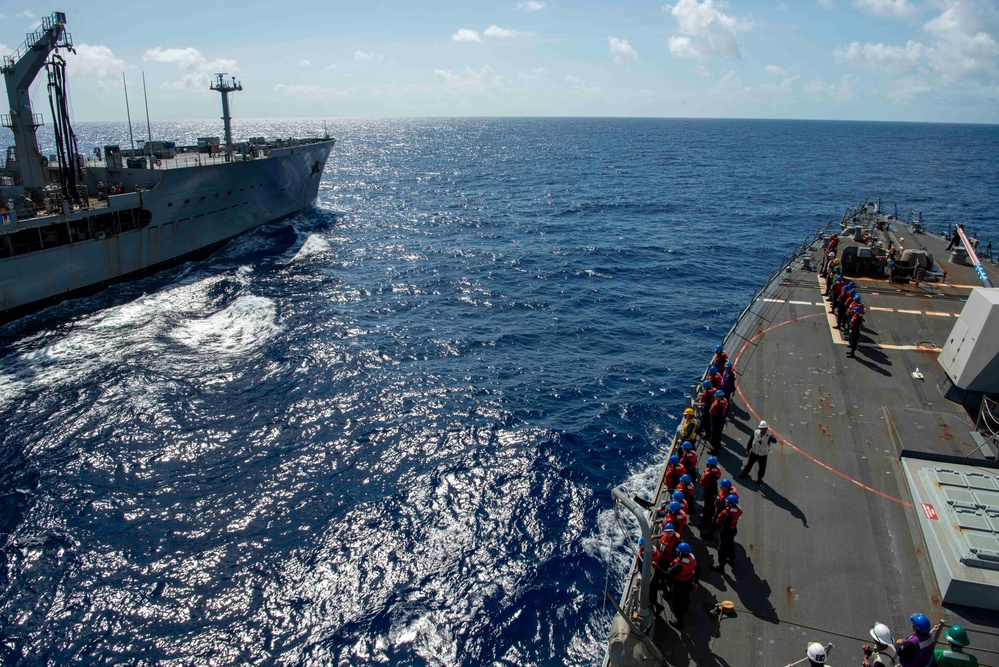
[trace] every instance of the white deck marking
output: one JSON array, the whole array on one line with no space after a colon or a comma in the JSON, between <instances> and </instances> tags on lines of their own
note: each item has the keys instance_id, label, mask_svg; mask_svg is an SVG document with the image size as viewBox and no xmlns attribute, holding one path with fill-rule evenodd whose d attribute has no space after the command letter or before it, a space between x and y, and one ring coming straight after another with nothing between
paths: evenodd
<instances>
[{"instance_id":1,"label":"white deck marking","mask_svg":"<svg viewBox=\"0 0 999 667\"><path fill-rule=\"evenodd\" d=\"M848 340L844 340L841 331L836 325L836 315L828 311L824 311L828 323L832 341L834 345L849 345ZM942 348L931 346L903 345L884 344L876 342L873 347L884 349L907 351L923 351L940 352ZM895 309L891 308L869 306L867 309L872 311L893 312L912 314L923 314L924 311ZM926 311L926 314L944 316L950 315L948 313ZM819 277L819 288L824 289L824 281ZM779 301L774 298L770 301ZM825 306L825 303L816 304ZM801 303L792 301L788 303Z\"/></svg>"}]
</instances>

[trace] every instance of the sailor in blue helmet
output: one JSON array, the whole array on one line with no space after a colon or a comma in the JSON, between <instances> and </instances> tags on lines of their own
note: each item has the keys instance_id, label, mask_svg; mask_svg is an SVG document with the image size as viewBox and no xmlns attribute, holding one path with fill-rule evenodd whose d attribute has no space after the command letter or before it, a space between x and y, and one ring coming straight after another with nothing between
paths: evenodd
<instances>
[{"instance_id":1,"label":"sailor in blue helmet","mask_svg":"<svg viewBox=\"0 0 999 667\"><path fill-rule=\"evenodd\" d=\"M669 457L666 471L664 474L664 486L668 489L675 489L679 483L680 477L687 472L681 462L680 457L674 454Z\"/></svg>"},{"instance_id":2,"label":"sailor in blue helmet","mask_svg":"<svg viewBox=\"0 0 999 667\"><path fill-rule=\"evenodd\" d=\"M682 541L676 548L677 556L666 571L671 583L671 599L674 617L670 622L673 627L682 630L684 626L684 619L690 604L690 595L697 588L701 575L701 569L693 555L690 545Z\"/></svg>"},{"instance_id":3,"label":"sailor in blue helmet","mask_svg":"<svg viewBox=\"0 0 999 667\"><path fill-rule=\"evenodd\" d=\"M711 428L710 443L712 455L717 455L721 449L721 438L728 412L729 404L722 389L715 390L714 399L710 408Z\"/></svg>"},{"instance_id":4,"label":"sailor in blue helmet","mask_svg":"<svg viewBox=\"0 0 999 667\"><path fill-rule=\"evenodd\" d=\"M715 500L718 490L718 483L721 477L721 470L718 464L718 459L714 456L709 456L706 461L706 467L699 481L699 485L703 488L701 519L700 528L705 528L713 522L715 511L714 506Z\"/></svg>"},{"instance_id":5,"label":"sailor in blue helmet","mask_svg":"<svg viewBox=\"0 0 999 667\"><path fill-rule=\"evenodd\" d=\"M735 390L736 382L736 374L732 362L726 362L724 369L722 372L722 381L721 388L724 393L727 400L731 401L731 397Z\"/></svg>"},{"instance_id":6,"label":"sailor in blue helmet","mask_svg":"<svg viewBox=\"0 0 999 667\"><path fill-rule=\"evenodd\" d=\"M730 494L726 499L726 506L718 515L715 520L716 525L720 528L718 555L718 563L710 568L715 571L724 574L725 565L735 567L735 537L737 533L737 524L744 510L738 505L739 499L736 494Z\"/></svg>"},{"instance_id":7,"label":"sailor in blue helmet","mask_svg":"<svg viewBox=\"0 0 999 667\"><path fill-rule=\"evenodd\" d=\"M714 400L714 394L715 390L710 381L704 380L701 384L701 393L698 400L699 414L698 433L703 434L705 437L710 438L711 425L710 422L710 407Z\"/></svg>"},{"instance_id":8,"label":"sailor in blue helmet","mask_svg":"<svg viewBox=\"0 0 999 667\"><path fill-rule=\"evenodd\" d=\"M921 613L915 613L909 619L914 632L908 638L896 641L896 646L900 667L929 667L933 657L935 643L934 630L928 617Z\"/></svg>"},{"instance_id":9,"label":"sailor in blue helmet","mask_svg":"<svg viewBox=\"0 0 999 667\"><path fill-rule=\"evenodd\" d=\"M849 303L857 293L857 290L854 288L849 290L844 289L844 291L840 298L837 308L837 327L842 328L843 322L847 312L847 308Z\"/></svg>"},{"instance_id":10,"label":"sailor in blue helmet","mask_svg":"<svg viewBox=\"0 0 999 667\"><path fill-rule=\"evenodd\" d=\"M681 462L683 465L687 474L691 475L693 478L696 474L698 458L693 443L686 439L681 445Z\"/></svg>"},{"instance_id":11,"label":"sailor in blue helmet","mask_svg":"<svg viewBox=\"0 0 999 667\"><path fill-rule=\"evenodd\" d=\"M862 330L864 319L864 309L860 306L855 306L853 310L852 317L850 318L848 331L849 351L848 356L853 357L859 344L860 335Z\"/></svg>"},{"instance_id":12,"label":"sailor in blue helmet","mask_svg":"<svg viewBox=\"0 0 999 667\"><path fill-rule=\"evenodd\" d=\"M714 366L718 369L722 369L728 361L728 356L724 349L723 345L717 345L715 348L715 353L710 366Z\"/></svg>"}]
</instances>

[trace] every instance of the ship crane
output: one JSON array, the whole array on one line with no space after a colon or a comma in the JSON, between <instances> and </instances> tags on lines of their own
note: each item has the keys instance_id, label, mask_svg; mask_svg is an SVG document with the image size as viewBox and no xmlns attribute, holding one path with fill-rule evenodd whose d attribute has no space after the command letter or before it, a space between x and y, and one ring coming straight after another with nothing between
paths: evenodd
<instances>
[{"instance_id":1,"label":"ship crane","mask_svg":"<svg viewBox=\"0 0 999 667\"><path fill-rule=\"evenodd\" d=\"M42 69L51 53L61 47L72 51L72 38L65 29L66 15L61 12L54 12L51 16L45 17L37 30L28 34L23 44L12 54L3 57L3 64L0 68L4 76L10 112L2 115L2 124L12 130L14 137L14 164L7 163L5 171L15 179L15 183L22 186L29 195L41 190L50 180L37 144L36 129L43 124L41 114L32 113L29 89L35 78Z\"/></svg>"}]
</instances>

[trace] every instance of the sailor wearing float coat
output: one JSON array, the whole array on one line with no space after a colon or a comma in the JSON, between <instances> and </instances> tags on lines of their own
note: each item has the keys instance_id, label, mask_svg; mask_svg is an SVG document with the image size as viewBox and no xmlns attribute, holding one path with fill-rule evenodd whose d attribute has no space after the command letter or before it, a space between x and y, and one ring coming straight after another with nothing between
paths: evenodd
<instances>
[{"instance_id":1,"label":"sailor wearing float coat","mask_svg":"<svg viewBox=\"0 0 999 667\"><path fill-rule=\"evenodd\" d=\"M759 469L755 483L762 484L767 465L767 459L771 445L778 441L770 432L766 421L761 421L757 430L754 431L747 446L748 459L738 478L748 477L751 469L755 463L759 462Z\"/></svg>"}]
</instances>

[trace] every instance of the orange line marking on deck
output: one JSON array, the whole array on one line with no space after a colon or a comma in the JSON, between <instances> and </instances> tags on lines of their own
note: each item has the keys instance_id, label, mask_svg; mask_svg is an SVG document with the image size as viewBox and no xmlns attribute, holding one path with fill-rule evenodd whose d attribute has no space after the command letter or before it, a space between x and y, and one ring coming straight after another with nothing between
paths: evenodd
<instances>
[{"instance_id":1,"label":"orange line marking on deck","mask_svg":"<svg viewBox=\"0 0 999 667\"><path fill-rule=\"evenodd\" d=\"M865 490L875 494L883 498L907 507L913 507L912 503L894 497L870 487L821 461L793 444L771 427L769 431L777 437L779 441L819 466ZM735 357L732 366L737 367L742 355L751 344L768 332L781 326L820 315L822 313L818 313L790 319L773 325L759 332L750 339L746 340ZM737 384L736 391L749 411L758 423L763 418L758 414L746 398L740 387Z\"/></svg>"}]
</instances>

